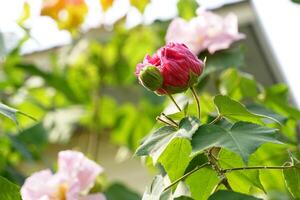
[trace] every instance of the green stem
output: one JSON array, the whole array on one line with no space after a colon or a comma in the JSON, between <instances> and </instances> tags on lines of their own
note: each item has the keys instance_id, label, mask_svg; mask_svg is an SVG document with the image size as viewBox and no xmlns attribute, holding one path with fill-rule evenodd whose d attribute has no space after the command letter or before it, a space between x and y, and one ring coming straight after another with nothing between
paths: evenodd
<instances>
[{"instance_id":1,"label":"green stem","mask_svg":"<svg viewBox=\"0 0 300 200\"><path fill-rule=\"evenodd\" d=\"M198 166L192 170L185 174L184 175L173 182L168 186L163 190L165 191L169 189L175 185L189 176L202 168L207 167L205 166L209 166L209 162L203 164L199 166Z\"/></svg>"},{"instance_id":2,"label":"green stem","mask_svg":"<svg viewBox=\"0 0 300 200\"><path fill-rule=\"evenodd\" d=\"M233 172L231 171L247 170L263 170L278 169L288 169L296 167L294 165L290 165L288 166L257 166L243 167L233 168L227 169L223 169L222 172L224 173Z\"/></svg>"},{"instance_id":3,"label":"green stem","mask_svg":"<svg viewBox=\"0 0 300 200\"><path fill-rule=\"evenodd\" d=\"M36 119L32 116L23 112L20 111L16 112L27 117L34 121L37 121L37 119Z\"/></svg>"},{"instance_id":4,"label":"green stem","mask_svg":"<svg viewBox=\"0 0 300 200\"><path fill-rule=\"evenodd\" d=\"M168 94L169 97L176 106L178 109L180 113L182 111L178 104L177 104L175 100L172 96L171 94Z\"/></svg>"},{"instance_id":5,"label":"green stem","mask_svg":"<svg viewBox=\"0 0 300 200\"><path fill-rule=\"evenodd\" d=\"M209 125L215 124L217 122L222 119L222 116L219 114L214 120L209 123Z\"/></svg>"},{"instance_id":6,"label":"green stem","mask_svg":"<svg viewBox=\"0 0 300 200\"><path fill-rule=\"evenodd\" d=\"M163 116L167 119L178 127L180 125L178 123L164 113L161 113L162 117Z\"/></svg>"},{"instance_id":7,"label":"green stem","mask_svg":"<svg viewBox=\"0 0 300 200\"><path fill-rule=\"evenodd\" d=\"M170 126L174 126L174 124L172 124L164 120L159 117L156 117L156 121L157 120Z\"/></svg>"},{"instance_id":8,"label":"green stem","mask_svg":"<svg viewBox=\"0 0 300 200\"><path fill-rule=\"evenodd\" d=\"M199 121L200 119L200 102L199 97L198 97L196 92L194 88L192 87L190 87L191 90L195 100L197 104L198 115Z\"/></svg>"},{"instance_id":9,"label":"green stem","mask_svg":"<svg viewBox=\"0 0 300 200\"><path fill-rule=\"evenodd\" d=\"M232 189L229 183L225 174L222 170L220 166L219 165L218 161L214 155L215 151L219 151L220 150L216 147L213 147L205 151L205 153L211 166L212 166L213 170L215 170L218 175L218 176L221 180L220 179L220 184L223 184L228 190L232 190Z\"/></svg>"}]
</instances>

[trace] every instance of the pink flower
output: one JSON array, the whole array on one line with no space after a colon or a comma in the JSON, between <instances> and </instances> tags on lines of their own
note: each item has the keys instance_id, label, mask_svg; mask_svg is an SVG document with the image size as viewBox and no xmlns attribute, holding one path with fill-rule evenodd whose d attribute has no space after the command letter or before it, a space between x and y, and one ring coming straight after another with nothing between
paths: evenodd
<instances>
[{"instance_id":1,"label":"pink flower","mask_svg":"<svg viewBox=\"0 0 300 200\"><path fill-rule=\"evenodd\" d=\"M87 194L93 185L98 175L103 172L103 168L94 162L86 158L82 153L74 151L66 150L68 151L62 151L59 153L58 164L58 169L57 173L53 174L50 170L43 170L34 174L27 178L24 184L21 189L22 200L97 200L107 200L103 194L99 193L91 195L87 195Z\"/></svg>"},{"instance_id":2,"label":"pink flower","mask_svg":"<svg viewBox=\"0 0 300 200\"><path fill-rule=\"evenodd\" d=\"M182 92L186 90L194 84L202 73L204 65L202 61L197 58L184 44L174 43L168 43L167 45L161 48L152 56L146 55L143 61L143 63L139 63L136 68L136 75L141 83L147 88L160 94L172 94Z\"/></svg>"},{"instance_id":3,"label":"pink flower","mask_svg":"<svg viewBox=\"0 0 300 200\"><path fill-rule=\"evenodd\" d=\"M203 51L207 49L212 54L216 51L229 48L232 43L241 39L245 38L245 35L238 32L238 23L236 15L232 14L232 13L223 18L211 12L198 9L197 14L199 15L188 22L181 18L177 18L172 21L167 31L166 38L166 42L178 42L186 44L191 50L196 55Z\"/></svg>"}]
</instances>

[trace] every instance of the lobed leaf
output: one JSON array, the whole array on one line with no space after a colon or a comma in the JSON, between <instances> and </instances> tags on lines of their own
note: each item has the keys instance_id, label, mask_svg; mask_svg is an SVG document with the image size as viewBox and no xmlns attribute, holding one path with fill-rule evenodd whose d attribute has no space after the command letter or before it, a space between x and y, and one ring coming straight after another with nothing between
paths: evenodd
<instances>
[{"instance_id":1,"label":"lobed leaf","mask_svg":"<svg viewBox=\"0 0 300 200\"><path fill-rule=\"evenodd\" d=\"M265 190L260 180L259 174L259 170L246 170L242 171L233 171L229 173L226 174L229 183L233 189L233 190L245 193L250 193L250 190L253 186L265 191ZM237 167L241 167L245 166L245 165L240 157L234 153L228 151L224 149L222 149L218 157L219 159L220 166L224 169L232 168Z\"/></svg>"},{"instance_id":2,"label":"lobed leaf","mask_svg":"<svg viewBox=\"0 0 300 200\"><path fill-rule=\"evenodd\" d=\"M264 143L269 142L276 143L280 143L276 138L277 129L272 129L255 124L247 122L237 122L229 129L225 129L216 125L204 125L199 127L199 128L193 136L192 141L192 151L194 155L210 147L222 147L231 151L241 156L244 162L247 163L249 156L256 151L257 148Z\"/></svg>"},{"instance_id":3,"label":"lobed leaf","mask_svg":"<svg viewBox=\"0 0 300 200\"><path fill-rule=\"evenodd\" d=\"M196 172L187 178L186 181L185 181L189 188L191 192L192 198L194 198L196 200L207 200L210 195L217 184L218 184L219 180L215 171L211 169L207 168L204 168Z\"/></svg>"},{"instance_id":4,"label":"lobed leaf","mask_svg":"<svg viewBox=\"0 0 300 200\"><path fill-rule=\"evenodd\" d=\"M220 115L229 119L229 120L236 121L242 121L254 123L258 124L263 125L265 124L263 120L264 119L270 119L280 124L278 121L268 116L264 115L256 114L249 111L247 109L244 105L234 100L227 96L220 95L216 95L214 99L214 102L217 108Z\"/></svg>"},{"instance_id":5,"label":"lobed leaf","mask_svg":"<svg viewBox=\"0 0 300 200\"><path fill-rule=\"evenodd\" d=\"M191 139L193 134L195 133L198 128L200 124L198 119L194 117L186 117L179 123L179 127L177 130L175 127L169 126L165 126L157 130L147 138L145 140L136 151L135 155L139 156L150 155L153 159L154 163L156 163L161 155L172 141L173 139L178 138L184 138Z\"/></svg>"},{"instance_id":6,"label":"lobed leaf","mask_svg":"<svg viewBox=\"0 0 300 200\"><path fill-rule=\"evenodd\" d=\"M189 140L185 138L174 138L169 144L161 155L158 161L162 164L169 177L171 181L174 181L184 175L185 170L189 164L189 163L191 159L189 156L191 154L192 148Z\"/></svg>"}]
</instances>

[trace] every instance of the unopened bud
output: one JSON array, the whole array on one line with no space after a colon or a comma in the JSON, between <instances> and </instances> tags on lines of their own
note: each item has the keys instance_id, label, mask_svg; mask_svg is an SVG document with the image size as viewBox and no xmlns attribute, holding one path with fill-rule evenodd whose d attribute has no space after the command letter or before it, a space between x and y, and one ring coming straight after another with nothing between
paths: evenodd
<instances>
[{"instance_id":1,"label":"unopened bud","mask_svg":"<svg viewBox=\"0 0 300 200\"><path fill-rule=\"evenodd\" d=\"M158 89L162 87L163 82L163 78L158 68L154 66L145 66L141 71L139 75L139 79L143 86L152 91L156 91Z\"/></svg>"}]
</instances>

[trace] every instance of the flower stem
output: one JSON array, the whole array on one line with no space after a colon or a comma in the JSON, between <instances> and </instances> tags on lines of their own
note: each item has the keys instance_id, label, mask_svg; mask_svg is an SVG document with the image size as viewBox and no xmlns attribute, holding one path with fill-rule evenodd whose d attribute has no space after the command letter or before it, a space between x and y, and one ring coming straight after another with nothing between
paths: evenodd
<instances>
[{"instance_id":1,"label":"flower stem","mask_svg":"<svg viewBox=\"0 0 300 200\"><path fill-rule=\"evenodd\" d=\"M223 169L222 172L224 173L228 173L233 171L246 170L264 170L279 169L288 169L296 167L293 165L289 165L287 166L257 166L243 167L233 168L227 169Z\"/></svg>"},{"instance_id":2,"label":"flower stem","mask_svg":"<svg viewBox=\"0 0 300 200\"><path fill-rule=\"evenodd\" d=\"M195 100L197 104L198 115L199 121L200 119L200 102L199 97L198 97L196 92L194 88L192 87L190 87L191 90Z\"/></svg>"},{"instance_id":3,"label":"flower stem","mask_svg":"<svg viewBox=\"0 0 300 200\"><path fill-rule=\"evenodd\" d=\"M168 186L163 190L165 191L169 189L175 185L189 176L202 168L203 168L209 165L209 162L205 163L196 167L192 170L185 174L184 175L173 182Z\"/></svg>"},{"instance_id":4,"label":"flower stem","mask_svg":"<svg viewBox=\"0 0 300 200\"><path fill-rule=\"evenodd\" d=\"M177 104L175 100L171 94L168 94L169 97L176 106L178 109L180 113L182 111L178 104Z\"/></svg>"}]
</instances>

